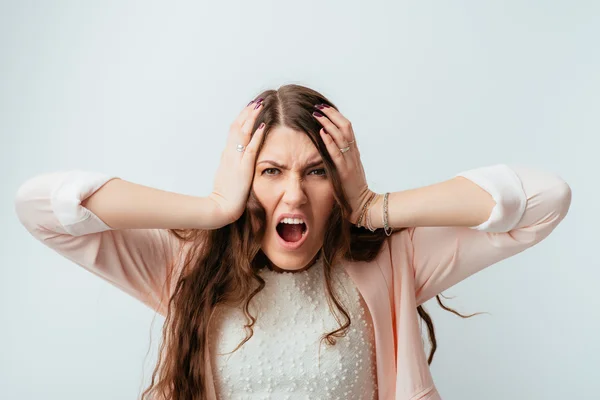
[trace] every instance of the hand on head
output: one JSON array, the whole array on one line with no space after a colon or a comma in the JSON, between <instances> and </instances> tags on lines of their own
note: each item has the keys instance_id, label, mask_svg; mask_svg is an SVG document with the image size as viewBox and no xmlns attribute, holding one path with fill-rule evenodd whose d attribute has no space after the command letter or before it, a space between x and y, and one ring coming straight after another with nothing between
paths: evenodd
<instances>
[{"instance_id":1,"label":"hand on head","mask_svg":"<svg viewBox=\"0 0 600 400\"><path fill-rule=\"evenodd\" d=\"M231 125L225 148L222 153L220 163L213 184L213 190L208 197L215 201L223 217L223 226L235 221L244 213L253 178L257 151L265 129L264 123L259 126L252 136L252 131L258 115L263 107L261 98L250 102L242 111Z\"/></svg>"},{"instance_id":2,"label":"hand on head","mask_svg":"<svg viewBox=\"0 0 600 400\"><path fill-rule=\"evenodd\" d=\"M238 219L244 212L253 180L257 151L266 128L263 122L252 134L257 118L263 107L262 98L250 102L242 111L231 125L226 146L222 153L221 160L214 180L213 191L209 196L217 205L223 216L223 226L231 223ZM338 110L325 104L316 104L313 116L323 127L320 131L321 136L331 157L335 164L345 193L352 208L352 212L348 219L354 224L358 222L365 205L374 197L375 193L368 188L365 174L352 125Z\"/></svg>"},{"instance_id":3,"label":"hand on head","mask_svg":"<svg viewBox=\"0 0 600 400\"><path fill-rule=\"evenodd\" d=\"M335 164L341 180L345 193L352 208L352 213L348 219L355 225L358 221L363 208L373 198L374 194L368 187L355 136L351 122L336 109L325 104L317 104L313 115L322 126L320 133L329 153Z\"/></svg>"}]
</instances>

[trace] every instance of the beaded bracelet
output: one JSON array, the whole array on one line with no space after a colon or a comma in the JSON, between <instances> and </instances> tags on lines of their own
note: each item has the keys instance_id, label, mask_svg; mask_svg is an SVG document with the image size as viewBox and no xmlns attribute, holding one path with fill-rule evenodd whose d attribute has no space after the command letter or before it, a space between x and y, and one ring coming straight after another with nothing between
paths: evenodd
<instances>
[{"instance_id":1,"label":"beaded bracelet","mask_svg":"<svg viewBox=\"0 0 600 400\"><path fill-rule=\"evenodd\" d=\"M392 234L392 230L388 225L388 202L389 192L386 192L384 195L383 213L384 231L388 237ZM388 234L388 230L389 228L389 232Z\"/></svg>"}]
</instances>

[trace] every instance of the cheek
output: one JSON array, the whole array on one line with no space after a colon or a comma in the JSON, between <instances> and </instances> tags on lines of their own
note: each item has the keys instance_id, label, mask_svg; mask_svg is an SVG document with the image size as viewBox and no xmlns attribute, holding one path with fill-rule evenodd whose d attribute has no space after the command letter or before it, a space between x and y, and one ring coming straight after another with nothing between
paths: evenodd
<instances>
[{"instance_id":1,"label":"cheek","mask_svg":"<svg viewBox=\"0 0 600 400\"><path fill-rule=\"evenodd\" d=\"M253 190L256 197L265 210L267 214L267 216L271 215L276 205L276 192L273 187L264 182L254 181L252 186L252 190Z\"/></svg>"},{"instance_id":2,"label":"cheek","mask_svg":"<svg viewBox=\"0 0 600 400\"><path fill-rule=\"evenodd\" d=\"M252 185L252 189L260 202L263 203L263 200L267 198L269 193L269 188L265 184L260 182L259 180L255 180Z\"/></svg>"},{"instance_id":3,"label":"cheek","mask_svg":"<svg viewBox=\"0 0 600 400\"><path fill-rule=\"evenodd\" d=\"M312 193L311 200L314 208L313 211L313 215L315 216L319 226L322 227L325 225L332 211L333 207L335 203L335 199L333 195L333 190L329 187L326 189L316 191Z\"/></svg>"}]
</instances>

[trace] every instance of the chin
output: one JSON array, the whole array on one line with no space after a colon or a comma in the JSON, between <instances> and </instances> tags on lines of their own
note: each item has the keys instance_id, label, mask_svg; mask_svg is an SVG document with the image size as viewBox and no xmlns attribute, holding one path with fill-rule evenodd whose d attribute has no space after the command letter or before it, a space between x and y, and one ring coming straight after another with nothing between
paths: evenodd
<instances>
[{"instance_id":1,"label":"chin","mask_svg":"<svg viewBox=\"0 0 600 400\"><path fill-rule=\"evenodd\" d=\"M280 269L291 271L301 270L308 264L309 264L314 257L314 255L306 254L287 254L279 252L270 252L266 251L265 254L272 264L276 267Z\"/></svg>"}]
</instances>

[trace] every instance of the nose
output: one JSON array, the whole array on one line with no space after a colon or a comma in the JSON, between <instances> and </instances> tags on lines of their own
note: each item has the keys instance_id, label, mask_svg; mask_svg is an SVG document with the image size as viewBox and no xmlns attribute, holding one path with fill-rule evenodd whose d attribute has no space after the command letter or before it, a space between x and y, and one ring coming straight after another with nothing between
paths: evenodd
<instances>
[{"instance_id":1,"label":"nose","mask_svg":"<svg viewBox=\"0 0 600 400\"><path fill-rule=\"evenodd\" d=\"M302 179L297 177L292 177L287 180L283 196L282 201L290 206L290 208L297 208L302 205L306 203L308 199L305 191L303 185Z\"/></svg>"}]
</instances>

